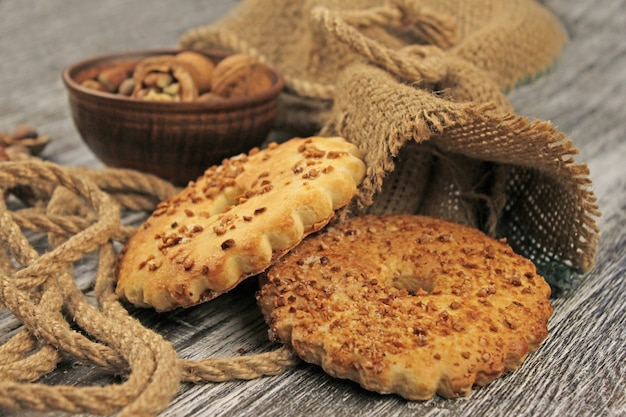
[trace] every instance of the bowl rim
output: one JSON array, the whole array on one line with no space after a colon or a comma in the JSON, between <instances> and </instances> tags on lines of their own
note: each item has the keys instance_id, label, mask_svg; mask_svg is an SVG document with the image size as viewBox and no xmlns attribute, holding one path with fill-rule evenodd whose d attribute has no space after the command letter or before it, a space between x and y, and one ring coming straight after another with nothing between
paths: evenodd
<instances>
[{"instance_id":1,"label":"bowl rim","mask_svg":"<svg viewBox=\"0 0 626 417\"><path fill-rule=\"evenodd\" d=\"M98 91L81 85L74 78L77 74L92 67L112 61L137 58L137 61L146 57L158 55L175 54L186 51L200 52L210 57L222 59L235 53L219 50L207 49L167 48L165 49L153 49L106 53L83 59L68 66L62 71L62 79L67 89L84 96L106 101L118 102L122 104L140 107L145 109L170 111L175 110L196 110L200 109L225 110L252 106L276 98L281 92L285 85L284 76L271 65L264 64L270 69L275 81L269 89L250 95L219 100L179 102L166 102L139 100L118 94Z\"/></svg>"}]
</instances>

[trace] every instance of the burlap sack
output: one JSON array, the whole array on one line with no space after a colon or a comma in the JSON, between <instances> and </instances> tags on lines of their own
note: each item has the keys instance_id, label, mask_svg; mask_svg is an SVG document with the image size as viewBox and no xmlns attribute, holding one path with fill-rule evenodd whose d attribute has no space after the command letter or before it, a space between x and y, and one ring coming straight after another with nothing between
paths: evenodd
<instances>
[{"instance_id":1,"label":"burlap sack","mask_svg":"<svg viewBox=\"0 0 626 417\"><path fill-rule=\"evenodd\" d=\"M251 54L277 67L285 77L287 88L282 96L277 127L303 134L313 133L322 126L331 109L337 74L349 64L364 59L362 55L346 44L328 38L323 22L311 12L314 8L322 6L339 15L365 35L393 51L408 45L429 44L466 60L485 72L501 90L507 91L533 79L550 69L567 39L566 33L557 19L545 8L532 0L469 0L461 2L449 0L281 0L270 2L259 0L244 0L225 17L209 25L191 29L180 38L179 45L184 48L215 48ZM435 74L420 74L426 78Z\"/></svg>"},{"instance_id":2,"label":"burlap sack","mask_svg":"<svg viewBox=\"0 0 626 417\"><path fill-rule=\"evenodd\" d=\"M288 88L283 97L278 126L298 134L342 135L365 151L369 171L361 190L358 212L408 212L432 215L475 226L494 236L506 237L515 250L533 260L547 280L557 288L573 288L577 274L591 269L598 240L597 209L586 166L573 161L576 149L564 134L545 121L531 121L515 114L504 93L550 70L568 38L558 20L546 8L531 0L475 0L463 2L430 0L356 1L284 1L270 3L253 0L243 1L230 15L208 26L192 29L179 40L182 48L219 48L252 54L277 67L285 76Z\"/></svg>"},{"instance_id":3,"label":"burlap sack","mask_svg":"<svg viewBox=\"0 0 626 417\"><path fill-rule=\"evenodd\" d=\"M533 121L508 113L493 105L454 101L454 88L443 98L434 96L432 92L414 88L402 83L387 71L370 65L358 64L339 78L337 96L331 117L321 134L345 136L365 151L368 174L361 190L361 209L370 212L409 212L431 215L474 226L494 236L505 237L516 251L532 259L549 282L559 288L571 288L575 283L576 274L587 270L592 266L598 238L595 217L598 213L586 166L575 163L572 156L578 152L570 141L546 121Z\"/></svg>"}]
</instances>

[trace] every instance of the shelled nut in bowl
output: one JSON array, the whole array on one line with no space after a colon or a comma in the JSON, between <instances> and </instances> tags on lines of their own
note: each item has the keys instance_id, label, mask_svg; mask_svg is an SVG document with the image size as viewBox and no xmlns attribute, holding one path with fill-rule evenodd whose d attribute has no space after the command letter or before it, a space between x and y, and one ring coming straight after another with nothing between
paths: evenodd
<instances>
[{"instance_id":1,"label":"shelled nut in bowl","mask_svg":"<svg viewBox=\"0 0 626 417\"><path fill-rule=\"evenodd\" d=\"M276 114L279 95L284 85L283 77L274 70L245 55L229 55L216 51L151 50L98 56L69 66L63 73L63 80L67 90L72 117L76 127L84 141L98 159L108 166L134 169L159 176L176 184L183 185L199 176L208 168L224 159L249 150L262 144L271 130Z\"/></svg>"}]
</instances>

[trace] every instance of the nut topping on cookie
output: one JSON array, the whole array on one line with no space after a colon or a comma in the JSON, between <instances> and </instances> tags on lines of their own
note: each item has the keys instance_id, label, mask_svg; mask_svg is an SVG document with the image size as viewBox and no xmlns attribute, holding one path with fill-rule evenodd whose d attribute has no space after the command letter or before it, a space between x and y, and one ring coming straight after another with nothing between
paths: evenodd
<instances>
[{"instance_id":1,"label":"nut topping on cookie","mask_svg":"<svg viewBox=\"0 0 626 417\"><path fill-rule=\"evenodd\" d=\"M520 365L528 353L536 349L547 336L547 323L552 311L549 286L537 273L532 262L516 254L503 242L494 240L475 229L424 216L398 214L381 216L360 216L335 224L309 237L268 269L263 278L257 298L270 329L270 337L291 347L305 361L320 365L329 375L354 380L367 389L383 393L396 393L410 400L428 399L436 393L446 397L466 396L474 385L482 386Z\"/></svg>"},{"instance_id":2,"label":"nut topping on cookie","mask_svg":"<svg viewBox=\"0 0 626 417\"><path fill-rule=\"evenodd\" d=\"M365 174L365 167L358 149L342 138L334 137L293 138L281 144L271 144L264 150L253 149L248 155L238 155L206 170L205 174L175 196L160 203L145 224L131 237L120 255L117 273L118 278L117 295L138 306L153 307L159 311L191 306L215 297L233 288L246 277L260 273L299 243L305 236L322 228L331 220L336 210L347 205L353 198ZM303 167L302 172L294 172L295 165Z\"/></svg>"}]
</instances>

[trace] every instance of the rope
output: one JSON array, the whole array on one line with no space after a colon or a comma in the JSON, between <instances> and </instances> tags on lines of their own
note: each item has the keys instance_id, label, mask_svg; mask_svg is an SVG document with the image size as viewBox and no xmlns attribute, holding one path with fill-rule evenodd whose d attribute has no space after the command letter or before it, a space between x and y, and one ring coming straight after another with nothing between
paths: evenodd
<instances>
[{"instance_id":1,"label":"rope","mask_svg":"<svg viewBox=\"0 0 626 417\"><path fill-rule=\"evenodd\" d=\"M417 82L437 82L445 76L447 71L443 61L441 48L431 45L412 45L404 51L396 51L385 47L372 39L366 37L355 28L349 25L340 15L318 6L313 9L311 13L314 19L319 22L324 29L338 40L349 46L357 53L365 58L369 62L385 69L393 74L405 79Z\"/></svg>"},{"instance_id":2,"label":"rope","mask_svg":"<svg viewBox=\"0 0 626 417\"><path fill-rule=\"evenodd\" d=\"M386 26L407 31L423 43L434 45L443 49L449 49L459 42L459 30L457 21L450 16L437 12L431 11L423 7L413 0L393 0L388 5L359 10L347 10L334 12L347 23L356 28L374 26Z\"/></svg>"},{"instance_id":3,"label":"rope","mask_svg":"<svg viewBox=\"0 0 626 417\"><path fill-rule=\"evenodd\" d=\"M189 360L180 358L171 343L129 315L114 293L116 253L114 242L124 242L136 228L121 224L121 211L152 211L160 201L173 195L177 190L174 186L151 175L120 169L89 170L85 168L63 167L34 158L0 163L0 192L5 193L16 187L28 187L37 199L31 206L9 209L4 199L0 200L0 238L4 244L0 254L0 305L9 310L22 324L22 328L0 346L0 408L12 410L60 411L104 415L118 412L120 416L154 416L167 407L183 382L220 382L238 379L250 379L279 374L298 363L293 353L284 347L272 352L242 357ZM102 371L124 376L124 382L97 387L85 386L50 385L34 382L57 367L60 360L67 359L99 367ZM96 253L98 262L94 279L95 304L77 287L72 266L89 253ZM47 247L44 251L31 245L33 234L44 235Z\"/></svg>"}]
</instances>

